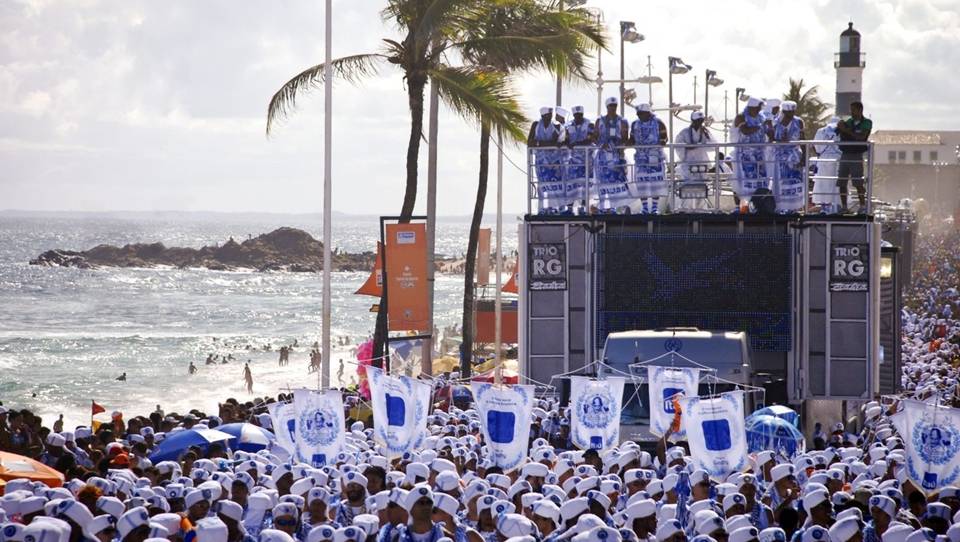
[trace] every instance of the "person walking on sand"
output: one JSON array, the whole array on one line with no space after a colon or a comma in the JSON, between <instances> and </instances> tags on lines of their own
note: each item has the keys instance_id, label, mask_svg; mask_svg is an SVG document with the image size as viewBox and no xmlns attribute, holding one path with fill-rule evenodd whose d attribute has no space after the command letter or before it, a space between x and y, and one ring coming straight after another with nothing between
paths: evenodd
<instances>
[{"instance_id":1,"label":"person walking on sand","mask_svg":"<svg viewBox=\"0 0 960 542\"><path fill-rule=\"evenodd\" d=\"M249 366L249 361L245 363L243 376L246 386L248 394L253 392L253 379L251 370Z\"/></svg>"},{"instance_id":2,"label":"person walking on sand","mask_svg":"<svg viewBox=\"0 0 960 542\"><path fill-rule=\"evenodd\" d=\"M127 378L126 377L126 372L123 372L122 375L118 376L115 380L125 382Z\"/></svg>"}]
</instances>

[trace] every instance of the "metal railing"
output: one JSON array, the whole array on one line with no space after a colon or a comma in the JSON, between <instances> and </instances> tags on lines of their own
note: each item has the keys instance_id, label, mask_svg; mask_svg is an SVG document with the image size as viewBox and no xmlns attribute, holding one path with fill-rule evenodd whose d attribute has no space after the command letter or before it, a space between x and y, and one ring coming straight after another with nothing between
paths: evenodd
<instances>
[{"instance_id":1,"label":"metal railing","mask_svg":"<svg viewBox=\"0 0 960 542\"><path fill-rule=\"evenodd\" d=\"M733 143L711 142L695 145L533 147L528 149L527 160L528 184L528 214L567 215L670 213L686 212L715 213L844 214L855 208L857 214L871 214L873 146L867 143L803 140L786 143ZM847 207L843 206L841 193L847 194ZM853 147L866 148L865 152L855 153Z\"/></svg>"}]
</instances>

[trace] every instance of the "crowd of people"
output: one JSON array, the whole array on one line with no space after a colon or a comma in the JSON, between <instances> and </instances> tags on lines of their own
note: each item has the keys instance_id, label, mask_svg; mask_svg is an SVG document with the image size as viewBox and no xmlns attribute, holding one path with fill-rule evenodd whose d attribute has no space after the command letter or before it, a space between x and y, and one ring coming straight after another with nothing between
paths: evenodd
<instances>
[{"instance_id":1,"label":"crowd of people","mask_svg":"<svg viewBox=\"0 0 960 542\"><path fill-rule=\"evenodd\" d=\"M571 109L540 107L540 119L531 125L527 142L535 172L540 214L657 214L665 211L664 202L675 201L674 210L699 210L716 200L710 192L715 180L722 178L732 188L737 213L755 212L788 214L813 210L827 214L848 213L848 185L852 182L857 192L857 212L866 213L866 180L863 163L873 122L863 116L863 103L853 102L848 119L834 117L814 134L806 134L803 119L797 116L797 102L750 97L741 113L733 121L730 144L718 140L712 133L702 112L692 112L689 125L676 134L670 146L667 127L647 102L635 106L636 118L632 122L618 114L619 100L611 96L605 100L607 113L594 121L587 119L582 105ZM819 142L815 145L789 144L810 137ZM627 159L626 150L632 151L632 162Z\"/></svg>"},{"instance_id":2,"label":"crowd of people","mask_svg":"<svg viewBox=\"0 0 960 542\"><path fill-rule=\"evenodd\" d=\"M720 479L694 468L686 442L665 438L653 453L630 441L604 451L571 449L567 408L546 397L533 409L528 457L519 468L504 473L485 446L480 416L469 404L455 403L429 414L428 436L419 450L391 459L365 424L347 418L347 448L325 466L306 465L276 446L255 452L231 450L219 443L187 448L176 458L153 462L149 458L165 440L182 431L244 421L270 429L269 404L291 400L283 395L244 403L231 399L221 404L216 416L195 410L182 415L157 411L124 421L119 411L103 426L65 428L59 419L50 430L30 411L0 407L0 450L31 457L65 474L63 488L22 479L6 481L0 504L0 542L327 542L411 541L500 542L587 541L738 542L960 542L960 488L949 486L926 492L906 474L904 441L888 417L898 409L898 401L863 403L856 427L830 423L830 434L818 430L810 450L790 457L769 450L751 454L746 467ZM926 398L936 395L945 402L960 403L957 383L960 348L958 277L960 235L923 236L917 244L915 281L903 308L903 397Z\"/></svg>"}]
</instances>

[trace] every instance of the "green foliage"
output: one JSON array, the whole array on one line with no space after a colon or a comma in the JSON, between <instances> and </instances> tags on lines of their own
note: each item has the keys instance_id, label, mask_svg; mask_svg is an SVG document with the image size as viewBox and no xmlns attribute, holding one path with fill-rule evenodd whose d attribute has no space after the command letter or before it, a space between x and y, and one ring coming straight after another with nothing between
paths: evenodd
<instances>
[{"instance_id":1,"label":"green foliage","mask_svg":"<svg viewBox=\"0 0 960 542\"><path fill-rule=\"evenodd\" d=\"M797 103L796 115L803 120L805 128L804 138L812 138L817 131L828 123L833 105L822 101L818 95L819 88L816 84L804 90L804 82L802 78L795 80L791 78L789 82L789 90L783 96L783 100L790 100Z\"/></svg>"}]
</instances>

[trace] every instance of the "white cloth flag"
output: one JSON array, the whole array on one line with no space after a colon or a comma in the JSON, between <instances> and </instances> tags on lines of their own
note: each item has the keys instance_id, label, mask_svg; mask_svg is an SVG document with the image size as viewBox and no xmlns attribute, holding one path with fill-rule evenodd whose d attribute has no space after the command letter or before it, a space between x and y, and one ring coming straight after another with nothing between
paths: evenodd
<instances>
[{"instance_id":1,"label":"white cloth flag","mask_svg":"<svg viewBox=\"0 0 960 542\"><path fill-rule=\"evenodd\" d=\"M429 411L431 395L431 386L408 376L388 376L379 368L367 367L371 396L375 440L385 448L388 459L402 456L406 452L416 451L421 445L426 435L426 422Z\"/></svg>"},{"instance_id":2,"label":"white cloth flag","mask_svg":"<svg viewBox=\"0 0 960 542\"><path fill-rule=\"evenodd\" d=\"M925 491L929 493L945 486L956 485L960 477L960 410L941 405L933 405L914 400L903 399L903 411L891 416L891 420L904 441L907 454L906 463L906 470L908 477Z\"/></svg>"},{"instance_id":3,"label":"white cloth flag","mask_svg":"<svg viewBox=\"0 0 960 542\"><path fill-rule=\"evenodd\" d=\"M334 462L337 455L342 451L345 441L345 423L342 396L339 390L318 391L299 389L294 391L294 401L296 421L295 439L297 454L302 462L318 467Z\"/></svg>"},{"instance_id":4,"label":"white cloth flag","mask_svg":"<svg viewBox=\"0 0 960 542\"><path fill-rule=\"evenodd\" d=\"M500 386L487 383L473 383L472 389L481 423L484 439L489 450L489 459L505 471L512 470L522 465L526 458L532 421L532 413L535 387L528 385Z\"/></svg>"},{"instance_id":5,"label":"white cloth flag","mask_svg":"<svg viewBox=\"0 0 960 542\"><path fill-rule=\"evenodd\" d=\"M679 395L685 397L693 397L698 395L699 368L679 368L656 366L647 366L648 378L650 422L650 431L654 436L662 437L670 427L676 414L674 400ZM681 425L680 431L674 435L680 438L685 437L685 431Z\"/></svg>"},{"instance_id":6,"label":"white cloth flag","mask_svg":"<svg viewBox=\"0 0 960 542\"><path fill-rule=\"evenodd\" d=\"M275 403L267 404L267 406L276 439L276 445L285 450L288 454L293 455L296 449L295 439L296 425L296 421L295 408L293 402Z\"/></svg>"},{"instance_id":7,"label":"white cloth flag","mask_svg":"<svg viewBox=\"0 0 960 542\"><path fill-rule=\"evenodd\" d=\"M748 457L744 420L743 391L736 391L722 394L714 398L687 397L680 400L682 412L682 425L686 433L694 468L704 469L711 477L722 479L732 472L741 470L745 467Z\"/></svg>"},{"instance_id":8,"label":"white cloth flag","mask_svg":"<svg viewBox=\"0 0 960 542\"><path fill-rule=\"evenodd\" d=\"M603 450L613 448L619 444L619 432L623 390L625 379L621 377L610 377L599 381L585 377L571 377L570 405L571 409L571 442L580 449L592 449Z\"/></svg>"}]
</instances>

